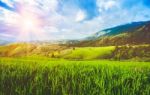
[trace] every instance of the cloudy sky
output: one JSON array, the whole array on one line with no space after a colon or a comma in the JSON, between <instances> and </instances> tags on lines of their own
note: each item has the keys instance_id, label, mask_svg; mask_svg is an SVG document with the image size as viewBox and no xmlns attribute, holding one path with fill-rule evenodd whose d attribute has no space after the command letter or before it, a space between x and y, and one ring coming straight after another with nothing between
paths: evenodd
<instances>
[{"instance_id":1,"label":"cloudy sky","mask_svg":"<svg viewBox=\"0 0 150 95\"><path fill-rule=\"evenodd\" d=\"M76 39L83 38L92 34L100 30L122 24L129 23L137 21L145 21L150 20L150 1L148 0L0 0L0 37L19 40L39 40L72 39Z\"/></svg>"}]
</instances>

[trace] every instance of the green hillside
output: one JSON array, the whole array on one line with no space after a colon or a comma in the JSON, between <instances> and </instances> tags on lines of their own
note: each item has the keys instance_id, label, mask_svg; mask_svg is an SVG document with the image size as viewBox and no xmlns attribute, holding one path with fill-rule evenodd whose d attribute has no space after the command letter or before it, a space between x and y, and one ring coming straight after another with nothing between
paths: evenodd
<instances>
[{"instance_id":1,"label":"green hillside","mask_svg":"<svg viewBox=\"0 0 150 95\"><path fill-rule=\"evenodd\" d=\"M1 46L0 49L0 56L3 57L24 57L31 56L29 57L38 56L43 56L51 58L51 57L56 58L74 59L93 59L104 58L111 55L112 51L114 50L114 46L104 47L68 47L56 45L41 45L25 44L14 44L6 46Z\"/></svg>"},{"instance_id":2,"label":"green hillside","mask_svg":"<svg viewBox=\"0 0 150 95\"><path fill-rule=\"evenodd\" d=\"M82 47L78 48L78 47L71 50L68 50L62 51L67 53L64 54L62 53L61 56L62 57L68 59L83 59L81 60L90 59L101 59L106 58L111 55L115 48L114 46L111 46L107 47L84 47L80 48Z\"/></svg>"},{"instance_id":3,"label":"green hillside","mask_svg":"<svg viewBox=\"0 0 150 95\"><path fill-rule=\"evenodd\" d=\"M130 45L114 46L96 47L67 47L69 46L55 44L55 45L44 44L44 45L33 44L17 43L19 44L14 44L3 46L0 47L0 57L13 57L26 58L36 59L44 58L55 59L59 59L78 60L98 60L102 59L121 60L130 60L128 59L143 61L150 61L150 45L142 44L144 45Z\"/></svg>"},{"instance_id":4,"label":"green hillside","mask_svg":"<svg viewBox=\"0 0 150 95\"><path fill-rule=\"evenodd\" d=\"M128 28L129 27L124 27L122 30L122 27L118 26L118 27L107 29L109 30L105 29L108 30L104 32L106 32L106 34L94 37L94 39L91 39L92 37L90 39L86 39L80 42L81 43L71 44L74 46L86 47L87 46L98 46L96 47L103 46L109 46L120 45L124 45L128 44L132 45L149 44L150 44L150 39L149 41L150 35L150 22L146 22L144 23L143 23L137 26L132 25L132 27ZM111 31L109 32L107 34L107 31Z\"/></svg>"}]
</instances>

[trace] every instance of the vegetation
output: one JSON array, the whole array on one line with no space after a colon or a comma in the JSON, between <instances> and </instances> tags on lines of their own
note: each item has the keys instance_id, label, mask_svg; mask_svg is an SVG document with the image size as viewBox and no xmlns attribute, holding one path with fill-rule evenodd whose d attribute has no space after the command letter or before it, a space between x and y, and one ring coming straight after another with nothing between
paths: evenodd
<instances>
[{"instance_id":1,"label":"vegetation","mask_svg":"<svg viewBox=\"0 0 150 95\"><path fill-rule=\"evenodd\" d=\"M3 57L19 57L28 56L37 55L49 57L56 51L60 51L66 49L67 49L69 48L63 45L53 44L40 44L24 43L15 43L17 44L13 44L2 46L0 46L0 56Z\"/></svg>"},{"instance_id":2,"label":"vegetation","mask_svg":"<svg viewBox=\"0 0 150 95\"><path fill-rule=\"evenodd\" d=\"M129 29L128 25L124 27L124 25L120 27L120 26L112 28L97 32L96 34L99 34L100 33L104 31L107 32L106 34L98 36L96 35L96 37L90 37L86 40L84 40L78 43L72 45L74 46L81 47L81 46L84 47L91 46L89 47L94 46L95 48L95 46L99 47L100 46L107 46L124 45L128 44L133 45L150 44L150 39L149 41L150 35L150 31L149 33L150 27L150 22L146 22L144 23L138 24L134 26L134 24L130 26L130 27Z\"/></svg>"},{"instance_id":3,"label":"vegetation","mask_svg":"<svg viewBox=\"0 0 150 95\"><path fill-rule=\"evenodd\" d=\"M150 61L150 45L146 45L136 46L137 45L133 46L131 45L128 45L124 46L116 46L115 49L112 54L112 58L116 60L124 60L131 59L135 61Z\"/></svg>"},{"instance_id":4,"label":"vegetation","mask_svg":"<svg viewBox=\"0 0 150 95\"><path fill-rule=\"evenodd\" d=\"M149 95L150 91L150 67L149 63L150 59L150 44L134 45L122 45L99 47L78 47L63 45L55 45L41 44L43 45L22 43L23 44L13 44L4 46L0 46L0 95L60 95L118 95ZM147 62L135 62L137 61L149 61ZM111 60L117 60L115 61L109 61Z\"/></svg>"},{"instance_id":5,"label":"vegetation","mask_svg":"<svg viewBox=\"0 0 150 95\"><path fill-rule=\"evenodd\" d=\"M40 60L21 59L1 58L0 61L0 95L13 95L100 95L98 94L107 95L148 95L150 92L150 66L148 63L144 62L130 62L108 61L67 61L63 60L53 61L49 61L48 59Z\"/></svg>"},{"instance_id":6,"label":"vegetation","mask_svg":"<svg viewBox=\"0 0 150 95\"><path fill-rule=\"evenodd\" d=\"M75 40L62 42L66 44L54 44L47 42L36 42L26 43L28 42L11 44L3 46L0 46L0 95L150 95L150 39L149 41L150 35L150 22L143 22L141 23L136 23L118 26L116 27L104 30L105 34L99 35L103 32L101 31L83 41L77 41Z\"/></svg>"},{"instance_id":7,"label":"vegetation","mask_svg":"<svg viewBox=\"0 0 150 95\"><path fill-rule=\"evenodd\" d=\"M0 48L0 57L18 57L16 58L25 57L38 57L38 55L40 59L40 57L53 58L61 59L78 60L92 60L99 59L124 60L144 61L150 61L150 46L149 44L135 45L130 45L130 44L119 46L118 45L114 46L96 47L70 47L63 45L50 45L46 44L44 45L26 44L10 44L12 45L2 46Z\"/></svg>"},{"instance_id":8,"label":"vegetation","mask_svg":"<svg viewBox=\"0 0 150 95\"><path fill-rule=\"evenodd\" d=\"M76 48L77 49L62 51L66 53L64 54L63 52L62 55L60 55L61 58L78 60L87 60L100 59L104 59L110 56L111 56L111 55L115 48L114 46L110 46L106 47L86 47L78 48L80 47Z\"/></svg>"}]
</instances>

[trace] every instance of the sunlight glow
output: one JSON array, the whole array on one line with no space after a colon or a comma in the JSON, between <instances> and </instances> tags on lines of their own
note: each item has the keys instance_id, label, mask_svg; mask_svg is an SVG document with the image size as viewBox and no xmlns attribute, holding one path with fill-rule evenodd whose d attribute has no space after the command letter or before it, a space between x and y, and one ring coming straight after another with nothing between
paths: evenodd
<instances>
[{"instance_id":1,"label":"sunlight glow","mask_svg":"<svg viewBox=\"0 0 150 95\"><path fill-rule=\"evenodd\" d=\"M22 26L23 27L25 27L23 28L28 30L37 26L35 26L36 24L36 22L34 21L31 20L33 19L25 19L24 21L23 19Z\"/></svg>"},{"instance_id":2,"label":"sunlight glow","mask_svg":"<svg viewBox=\"0 0 150 95\"><path fill-rule=\"evenodd\" d=\"M48 39L46 32L45 33L43 29L44 25L44 22L42 18L39 18L41 17L37 14L33 12L24 10L22 8L21 12L18 13L11 18L9 16L9 19L7 19L7 22L14 26L15 27L17 27L18 34L17 39L17 41L26 41L39 40L43 40Z\"/></svg>"},{"instance_id":3,"label":"sunlight glow","mask_svg":"<svg viewBox=\"0 0 150 95\"><path fill-rule=\"evenodd\" d=\"M40 28L40 24L42 23L39 18L35 15L31 13L27 13L26 12L22 13L19 17L18 25L21 27L22 31L27 32L32 32L39 28Z\"/></svg>"},{"instance_id":4,"label":"sunlight glow","mask_svg":"<svg viewBox=\"0 0 150 95\"><path fill-rule=\"evenodd\" d=\"M35 14L31 12L28 12L22 11L18 18L16 19L18 19L16 23L16 24L19 28L20 33L19 36L18 40L26 40L24 41L36 40L40 39L42 36L43 35L47 35L42 32L42 27L41 29L42 25L42 20ZM45 36L42 37L45 38Z\"/></svg>"}]
</instances>

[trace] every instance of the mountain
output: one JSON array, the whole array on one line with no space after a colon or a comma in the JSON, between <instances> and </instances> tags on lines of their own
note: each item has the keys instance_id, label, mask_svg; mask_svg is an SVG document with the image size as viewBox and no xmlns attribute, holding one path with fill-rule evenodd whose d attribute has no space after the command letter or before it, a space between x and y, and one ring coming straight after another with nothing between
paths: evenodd
<instances>
[{"instance_id":1,"label":"mountain","mask_svg":"<svg viewBox=\"0 0 150 95\"><path fill-rule=\"evenodd\" d=\"M111 36L116 35L121 33L126 32L133 29L140 27L148 23L150 23L150 21L145 21L141 22L134 22L122 25L117 26L110 28L102 30L97 32L91 36L86 38L87 40L91 39L90 40L99 38L100 37L107 36Z\"/></svg>"},{"instance_id":2,"label":"mountain","mask_svg":"<svg viewBox=\"0 0 150 95\"><path fill-rule=\"evenodd\" d=\"M0 45L5 45L9 43L11 42L9 42L4 40L0 40Z\"/></svg>"},{"instance_id":3,"label":"mountain","mask_svg":"<svg viewBox=\"0 0 150 95\"><path fill-rule=\"evenodd\" d=\"M111 28L100 31L91 36L86 38L81 42L77 44L74 45L77 46L102 46L115 45L119 45L134 44L134 45L137 44L150 44L150 21L147 21L143 22L135 22L123 25L118 26Z\"/></svg>"},{"instance_id":4,"label":"mountain","mask_svg":"<svg viewBox=\"0 0 150 95\"><path fill-rule=\"evenodd\" d=\"M150 39L149 41L150 35L150 21L142 21L140 22L135 22L122 25L121 25L114 27L110 28L99 31L92 35L84 39L80 40L69 40L53 41L55 40L47 41L32 41L29 43L42 43L55 44L64 44L68 46L79 46L77 47L84 46L104 46L117 45L134 44L150 44ZM0 45L4 45L6 44L15 42L15 38L11 37L5 33L5 35L0 35Z\"/></svg>"},{"instance_id":5,"label":"mountain","mask_svg":"<svg viewBox=\"0 0 150 95\"><path fill-rule=\"evenodd\" d=\"M12 38L6 37L0 35L0 45L5 45L10 43L14 43L16 41Z\"/></svg>"}]
</instances>

